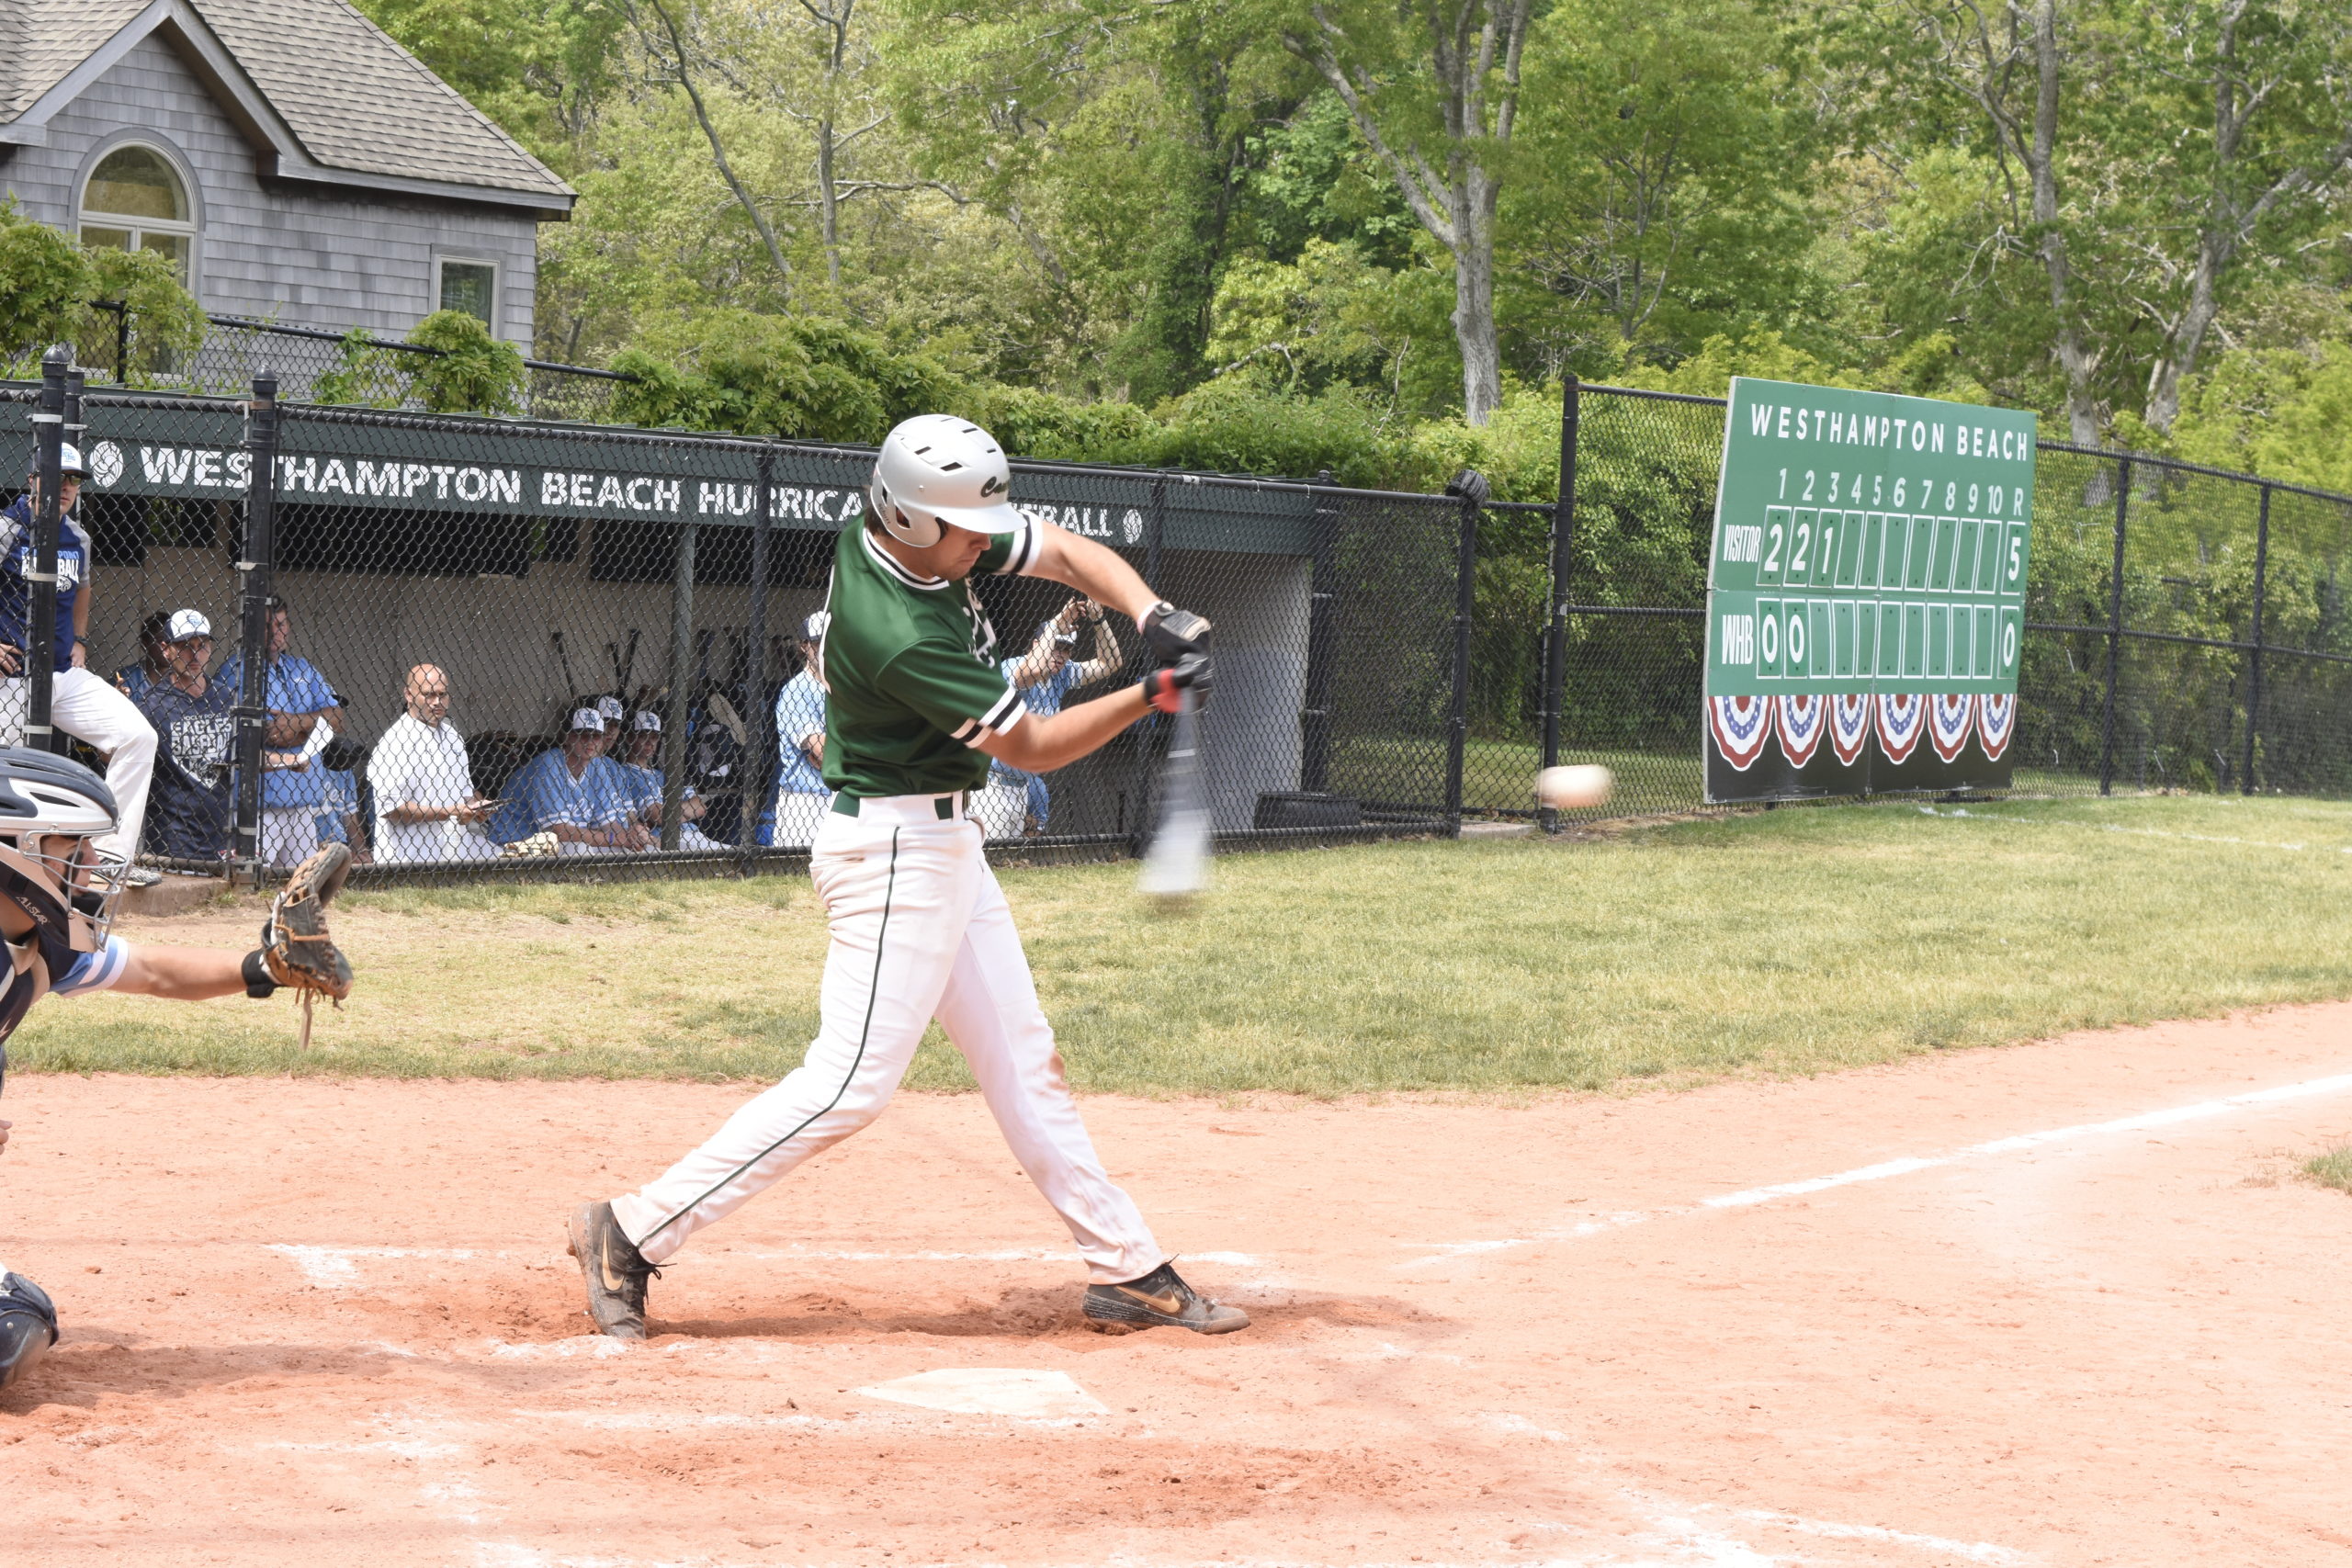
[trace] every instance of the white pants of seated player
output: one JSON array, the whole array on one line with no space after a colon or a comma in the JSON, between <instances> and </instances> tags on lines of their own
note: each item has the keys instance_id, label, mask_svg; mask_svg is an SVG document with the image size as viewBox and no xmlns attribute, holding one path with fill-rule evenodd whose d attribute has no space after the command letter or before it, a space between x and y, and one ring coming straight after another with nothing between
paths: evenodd
<instances>
[{"instance_id":1,"label":"white pants of seated player","mask_svg":"<svg viewBox=\"0 0 2352 1568\"><path fill-rule=\"evenodd\" d=\"M1027 815L1028 797L1025 784L1010 783L992 776L975 800L975 811L990 840L1014 839L1024 836Z\"/></svg>"},{"instance_id":2,"label":"white pants of seated player","mask_svg":"<svg viewBox=\"0 0 2352 1568\"><path fill-rule=\"evenodd\" d=\"M137 706L107 679L83 668L56 671L51 685L51 720L53 727L109 755L105 778L118 807L118 830L94 840L100 852L136 857L157 750L157 733ZM29 701L27 681L20 677L0 681L0 736L10 745L21 743Z\"/></svg>"},{"instance_id":3,"label":"white pants of seated player","mask_svg":"<svg viewBox=\"0 0 2352 1568\"><path fill-rule=\"evenodd\" d=\"M288 868L297 866L321 845L318 818L329 808L322 803L308 806L287 807L264 807L261 812L260 831L260 859L269 865Z\"/></svg>"},{"instance_id":4,"label":"white pants of seated player","mask_svg":"<svg viewBox=\"0 0 2352 1568\"><path fill-rule=\"evenodd\" d=\"M981 852L981 830L969 821L880 822L832 814L818 836L811 871L832 932L820 994L821 1028L802 1066L734 1113L708 1141L637 1192L613 1200L616 1219L650 1263L671 1258L695 1231L724 1216L807 1158L868 1125L890 1099L934 1015L969 1064L991 1113L1021 1166L1066 1223L1095 1282L1125 1282L1149 1273L1166 1259L1132 1199L1109 1178L1078 1114L1005 898Z\"/></svg>"}]
</instances>

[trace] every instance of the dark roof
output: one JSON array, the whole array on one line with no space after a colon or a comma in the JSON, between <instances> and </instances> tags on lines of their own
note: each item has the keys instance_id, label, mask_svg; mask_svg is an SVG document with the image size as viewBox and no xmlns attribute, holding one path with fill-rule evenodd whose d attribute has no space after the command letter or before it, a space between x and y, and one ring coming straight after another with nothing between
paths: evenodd
<instances>
[{"instance_id":1,"label":"dark roof","mask_svg":"<svg viewBox=\"0 0 2352 1568\"><path fill-rule=\"evenodd\" d=\"M76 74L96 75L141 39L158 30L224 100L223 107L276 160L268 171L280 176L461 196L448 187L475 187L491 200L522 198L525 206L567 209L573 193L567 185L345 0L0 0L0 141L40 140L49 115L81 90Z\"/></svg>"}]
</instances>

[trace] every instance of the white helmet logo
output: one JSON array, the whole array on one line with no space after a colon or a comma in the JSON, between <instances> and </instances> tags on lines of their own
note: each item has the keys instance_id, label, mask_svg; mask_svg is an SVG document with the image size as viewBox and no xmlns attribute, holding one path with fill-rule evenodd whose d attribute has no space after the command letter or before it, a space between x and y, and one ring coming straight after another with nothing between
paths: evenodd
<instances>
[{"instance_id":1,"label":"white helmet logo","mask_svg":"<svg viewBox=\"0 0 2352 1568\"><path fill-rule=\"evenodd\" d=\"M122 451L116 443L109 440L97 443L89 453L89 470L91 478L99 488L110 489L123 477L126 465Z\"/></svg>"}]
</instances>

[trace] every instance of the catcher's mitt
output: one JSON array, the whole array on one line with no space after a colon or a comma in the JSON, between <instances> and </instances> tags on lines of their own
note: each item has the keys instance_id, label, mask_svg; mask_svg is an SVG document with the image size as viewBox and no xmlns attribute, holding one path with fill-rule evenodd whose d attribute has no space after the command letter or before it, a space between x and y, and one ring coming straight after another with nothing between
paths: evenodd
<instances>
[{"instance_id":1,"label":"catcher's mitt","mask_svg":"<svg viewBox=\"0 0 2352 1568\"><path fill-rule=\"evenodd\" d=\"M304 1015L303 1040L307 1046L311 1008L317 995L323 994L337 1005L349 994L353 979L350 964L327 934L324 908L339 892L349 872L350 850L342 843L323 845L297 866L275 901L262 931L262 958L274 982L300 992Z\"/></svg>"}]
</instances>

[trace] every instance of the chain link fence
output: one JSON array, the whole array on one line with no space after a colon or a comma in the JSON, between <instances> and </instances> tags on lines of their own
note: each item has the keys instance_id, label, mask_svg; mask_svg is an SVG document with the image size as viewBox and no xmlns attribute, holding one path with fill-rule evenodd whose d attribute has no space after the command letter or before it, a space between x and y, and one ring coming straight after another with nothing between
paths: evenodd
<instances>
[{"instance_id":1,"label":"chain link fence","mask_svg":"<svg viewBox=\"0 0 2352 1568\"><path fill-rule=\"evenodd\" d=\"M190 395L243 398L257 375L274 375L283 399L428 412L435 400L431 365L447 356L438 349L356 332L343 333L237 316L208 316L205 337L192 355L142 367L132 344L130 315L119 306L101 303L93 308L116 330L96 341L75 344L77 357L92 384L136 385ZM525 357L511 408L496 411L543 421L594 423L608 419L616 389L628 378L619 373Z\"/></svg>"},{"instance_id":2,"label":"chain link fence","mask_svg":"<svg viewBox=\"0 0 2352 1568\"><path fill-rule=\"evenodd\" d=\"M818 767L824 697L810 660L836 545L862 513L870 450L616 428L100 389L81 398L88 478L76 513L91 553L88 663L128 693L162 737L144 848L151 863L181 871L283 868L322 839L367 849L371 880L745 873L801 863L826 804ZM1551 761L1605 762L1619 779L1611 816L1699 807L1703 607L1724 404L1716 400L1572 386L1563 434L1569 481L1553 504L1366 491L1321 483L1018 462L1015 495L1032 513L1124 553L1163 594L1216 622L1220 682L1203 734L1215 827L1227 848L1461 831L1465 822L1538 822L1532 775ZM2352 793L2352 644L2341 592L2352 501L2182 465L2043 444L2018 732L2018 787L2044 794L2164 786L2329 795ZM1043 779L994 772L978 804L993 842L1034 858L1128 856L1148 834L1166 726L1147 719L1092 756ZM1039 579L978 581L998 661L1034 711L1085 701L1144 673L1135 631ZM38 388L0 387L0 497L22 487Z\"/></svg>"}]
</instances>

